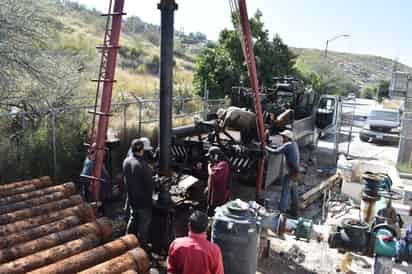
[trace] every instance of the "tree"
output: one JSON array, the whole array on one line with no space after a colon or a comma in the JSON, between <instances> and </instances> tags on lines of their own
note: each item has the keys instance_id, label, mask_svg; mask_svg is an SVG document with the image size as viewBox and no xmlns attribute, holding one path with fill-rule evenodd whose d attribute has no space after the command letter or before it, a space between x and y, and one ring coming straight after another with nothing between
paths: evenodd
<instances>
[{"instance_id":1,"label":"tree","mask_svg":"<svg viewBox=\"0 0 412 274\"><path fill-rule=\"evenodd\" d=\"M228 94L233 86L245 85L249 87L249 77L238 32L232 30L224 29L220 33L217 43L210 43L203 49L196 62L194 77L194 85L198 94L202 95L205 81L207 81L208 90L211 90L210 97L221 98ZM277 35L271 40L269 38L269 31L265 29L262 20L262 13L258 10L255 15L249 20L254 43L254 49L259 83L265 86L272 86L274 76L293 75L297 74L294 68L295 56L283 42L281 38Z\"/></svg>"},{"instance_id":2,"label":"tree","mask_svg":"<svg viewBox=\"0 0 412 274\"><path fill-rule=\"evenodd\" d=\"M377 87L375 87L369 86L362 90L361 94L361 98L370 99L375 99L376 97L377 91Z\"/></svg>"},{"instance_id":3,"label":"tree","mask_svg":"<svg viewBox=\"0 0 412 274\"><path fill-rule=\"evenodd\" d=\"M0 20L1 24L0 33L0 108L8 110L13 107L26 111L34 111L40 109L64 106L75 94L83 75L85 65L80 54L62 50L56 47L57 33L63 30L63 25L49 14L53 8L48 1L14 0L0 0Z\"/></svg>"},{"instance_id":4,"label":"tree","mask_svg":"<svg viewBox=\"0 0 412 274\"><path fill-rule=\"evenodd\" d=\"M295 64L295 68L298 72L300 76L304 81L307 85L312 86L312 88L320 94L333 94L341 96L345 96L352 92L358 93L358 87L354 84L352 80L348 78L346 74L341 70L335 66L325 60L323 56L315 56L314 60L312 60L311 65L308 65L303 58L299 58Z\"/></svg>"},{"instance_id":5,"label":"tree","mask_svg":"<svg viewBox=\"0 0 412 274\"><path fill-rule=\"evenodd\" d=\"M384 98L389 98L389 90L390 82L387 80L381 80L378 85L377 91L378 93L378 100L380 103L383 99Z\"/></svg>"}]
</instances>

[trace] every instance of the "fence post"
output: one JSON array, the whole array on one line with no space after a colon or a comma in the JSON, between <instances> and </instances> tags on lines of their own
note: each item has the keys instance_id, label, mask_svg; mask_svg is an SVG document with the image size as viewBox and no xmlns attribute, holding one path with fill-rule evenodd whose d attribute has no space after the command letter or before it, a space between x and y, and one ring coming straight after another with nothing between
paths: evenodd
<instances>
[{"instance_id":1,"label":"fence post","mask_svg":"<svg viewBox=\"0 0 412 274\"><path fill-rule=\"evenodd\" d=\"M128 105L125 104L123 108L123 138L126 138L127 128L127 121L126 117L127 119L126 114Z\"/></svg>"},{"instance_id":2,"label":"fence post","mask_svg":"<svg viewBox=\"0 0 412 274\"><path fill-rule=\"evenodd\" d=\"M52 144L53 162L53 179L56 180L57 180L57 173L58 173L57 169L58 169L57 165L57 161L56 142L56 113L54 109L51 109L52 119Z\"/></svg>"},{"instance_id":3,"label":"fence post","mask_svg":"<svg viewBox=\"0 0 412 274\"><path fill-rule=\"evenodd\" d=\"M140 139L141 135L142 119L142 102L140 98L136 98L138 104L139 110L139 115L138 122L139 120L138 129L138 136Z\"/></svg>"},{"instance_id":4,"label":"fence post","mask_svg":"<svg viewBox=\"0 0 412 274\"><path fill-rule=\"evenodd\" d=\"M203 117L205 121L207 119L208 107L209 91L207 87L207 82L205 79L204 86L204 95L203 112Z\"/></svg>"}]
</instances>

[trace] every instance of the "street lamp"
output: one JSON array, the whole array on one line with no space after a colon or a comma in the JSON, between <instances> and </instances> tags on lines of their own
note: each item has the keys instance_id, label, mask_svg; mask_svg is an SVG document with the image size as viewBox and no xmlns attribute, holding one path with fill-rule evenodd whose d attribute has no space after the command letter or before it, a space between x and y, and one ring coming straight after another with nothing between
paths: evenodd
<instances>
[{"instance_id":1,"label":"street lamp","mask_svg":"<svg viewBox=\"0 0 412 274\"><path fill-rule=\"evenodd\" d=\"M339 34L341 35L337 35L332 38L328 40L326 40L325 55L324 53L325 57L326 58L327 58L328 46L329 43L339 38L346 37L350 37L350 35L348 34Z\"/></svg>"}]
</instances>

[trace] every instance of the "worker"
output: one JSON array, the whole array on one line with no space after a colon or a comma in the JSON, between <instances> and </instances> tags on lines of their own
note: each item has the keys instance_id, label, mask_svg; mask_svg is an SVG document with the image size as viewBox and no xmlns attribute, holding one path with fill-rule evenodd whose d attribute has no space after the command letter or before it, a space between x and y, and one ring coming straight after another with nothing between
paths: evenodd
<instances>
[{"instance_id":1,"label":"worker","mask_svg":"<svg viewBox=\"0 0 412 274\"><path fill-rule=\"evenodd\" d=\"M80 176L80 182L83 183L83 190L86 201L92 201L94 197L92 197L91 180L89 177L93 176L93 172L96 155L96 143L94 143L88 148L86 157L84 161L82 170ZM107 196L105 192L108 187L106 186L111 186L111 179L109 174L103 162L102 176L102 180L103 178L100 196L103 202L106 199L103 199Z\"/></svg>"},{"instance_id":2,"label":"worker","mask_svg":"<svg viewBox=\"0 0 412 274\"><path fill-rule=\"evenodd\" d=\"M227 110L221 109L216 112L220 125L220 127L223 131L229 128L240 131L241 137L241 141L245 144L247 144L258 137L257 132L256 118L256 114L247 110L231 106Z\"/></svg>"},{"instance_id":3,"label":"worker","mask_svg":"<svg viewBox=\"0 0 412 274\"><path fill-rule=\"evenodd\" d=\"M141 137L143 138L137 139L139 138L133 139L131 143L141 140L144 144L144 158L147 162L152 170L153 173L154 171L154 164L153 166L154 159L153 148L151 145L150 139L146 137ZM130 218L130 212L131 210L127 192L126 191L126 195L123 209L125 213L125 219L127 222ZM132 150L132 146L131 145L127 153L127 157L132 156L133 156Z\"/></svg>"},{"instance_id":4,"label":"worker","mask_svg":"<svg viewBox=\"0 0 412 274\"><path fill-rule=\"evenodd\" d=\"M210 243L207 239L206 231L208 226L208 218L206 214L199 211L195 211L190 215L188 226L189 232L188 236L175 239L171 244L169 250L167 262L167 274L224 274L222 255L219 247L215 243Z\"/></svg>"},{"instance_id":5,"label":"worker","mask_svg":"<svg viewBox=\"0 0 412 274\"><path fill-rule=\"evenodd\" d=\"M297 188L299 179L300 171L300 161L299 148L297 144L294 140L294 136L292 131L288 130L285 130L279 133L282 137L282 145L275 149L268 147L267 148L270 152L275 153L283 153L286 164L287 173L282 179L282 189L281 196L279 204L279 210L282 212L287 213L293 217L297 217L298 213L298 197Z\"/></svg>"},{"instance_id":6,"label":"worker","mask_svg":"<svg viewBox=\"0 0 412 274\"><path fill-rule=\"evenodd\" d=\"M229 200L230 195L230 191L231 173L229 163L224 154L219 147L215 146L210 147L206 156L209 162L208 165L208 191L207 195L208 207L208 212L210 216L214 215L214 210L215 208L224 204Z\"/></svg>"},{"instance_id":7,"label":"worker","mask_svg":"<svg viewBox=\"0 0 412 274\"><path fill-rule=\"evenodd\" d=\"M130 206L130 218L127 227L127 234L131 233L137 235L143 247L147 247L146 245L149 239L149 228L152 216L152 197L154 185L152 174L152 170L149 166L148 162L144 159L145 147L145 143L140 139L132 140L131 147L132 156L131 154L123 161L123 174L127 189L128 199Z\"/></svg>"}]
</instances>

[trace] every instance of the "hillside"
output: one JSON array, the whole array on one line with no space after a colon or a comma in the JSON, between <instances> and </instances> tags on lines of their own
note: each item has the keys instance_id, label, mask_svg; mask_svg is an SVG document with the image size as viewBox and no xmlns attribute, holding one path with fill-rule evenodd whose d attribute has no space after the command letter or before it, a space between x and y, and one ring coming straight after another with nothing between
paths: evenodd
<instances>
[{"instance_id":1,"label":"hillside","mask_svg":"<svg viewBox=\"0 0 412 274\"><path fill-rule=\"evenodd\" d=\"M118 97L128 96L131 92L133 96L150 97L156 96L159 87L158 76L160 65L160 33L159 26L147 23L136 16L129 16L124 19L120 41L121 47L119 51L118 68L116 74L117 82L114 95ZM100 58L100 54L94 46L101 44L103 38L105 22L105 17L100 16L101 12L67 0L41 0L47 4L47 13L54 20L58 21L60 25L58 35L59 39L54 46L57 50L68 52L81 60L84 71L84 79L92 79L96 77ZM327 65L332 66L337 73L344 76L346 82L351 82L360 89L366 86L375 84L383 79L389 79L394 65L394 61L383 57L345 53L329 51ZM175 70L174 74L175 96L191 96L193 91L193 72L196 59L202 48L209 42L204 34L198 32L186 34L175 30ZM323 71L318 67L326 65L323 50L299 48L291 48L298 55L297 63L306 67L311 71ZM78 95L83 96L93 96L95 89L95 85L87 80L81 86ZM402 71L412 71L412 68L398 63L397 68Z\"/></svg>"},{"instance_id":2,"label":"hillside","mask_svg":"<svg viewBox=\"0 0 412 274\"><path fill-rule=\"evenodd\" d=\"M353 83L361 89L364 87L377 84L381 80L389 80L394 67L395 61L387 58L376 56L328 51L327 63L336 68L349 79L353 81ZM324 51L316 49L292 48L292 49L298 56L297 62L303 62L311 69L316 71L318 66L326 64L326 61L324 57ZM397 63L396 66L398 70L412 72L412 68L403 64Z\"/></svg>"},{"instance_id":3,"label":"hillside","mask_svg":"<svg viewBox=\"0 0 412 274\"><path fill-rule=\"evenodd\" d=\"M158 89L158 75L160 67L160 33L159 26L143 22L139 17L131 16L124 19L122 26L122 32L120 36L120 44L118 66L116 73L117 83L115 87L115 95L119 96L121 90L123 95L131 93L135 96L153 97ZM100 54L94 47L101 44L104 35L105 17L100 16L101 12L96 10L91 10L80 4L68 1L48 0L50 7L50 15L64 26L59 34L60 40L56 47L82 55L85 62L85 69L90 75L91 79L96 77L100 58ZM190 96L192 83L192 73L196 56L204 45L208 42L205 35L201 33L192 33L186 34L176 30L174 51L175 55L175 95ZM95 88L93 83L85 83L85 90L81 91L85 95L91 94Z\"/></svg>"}]
</instances>

